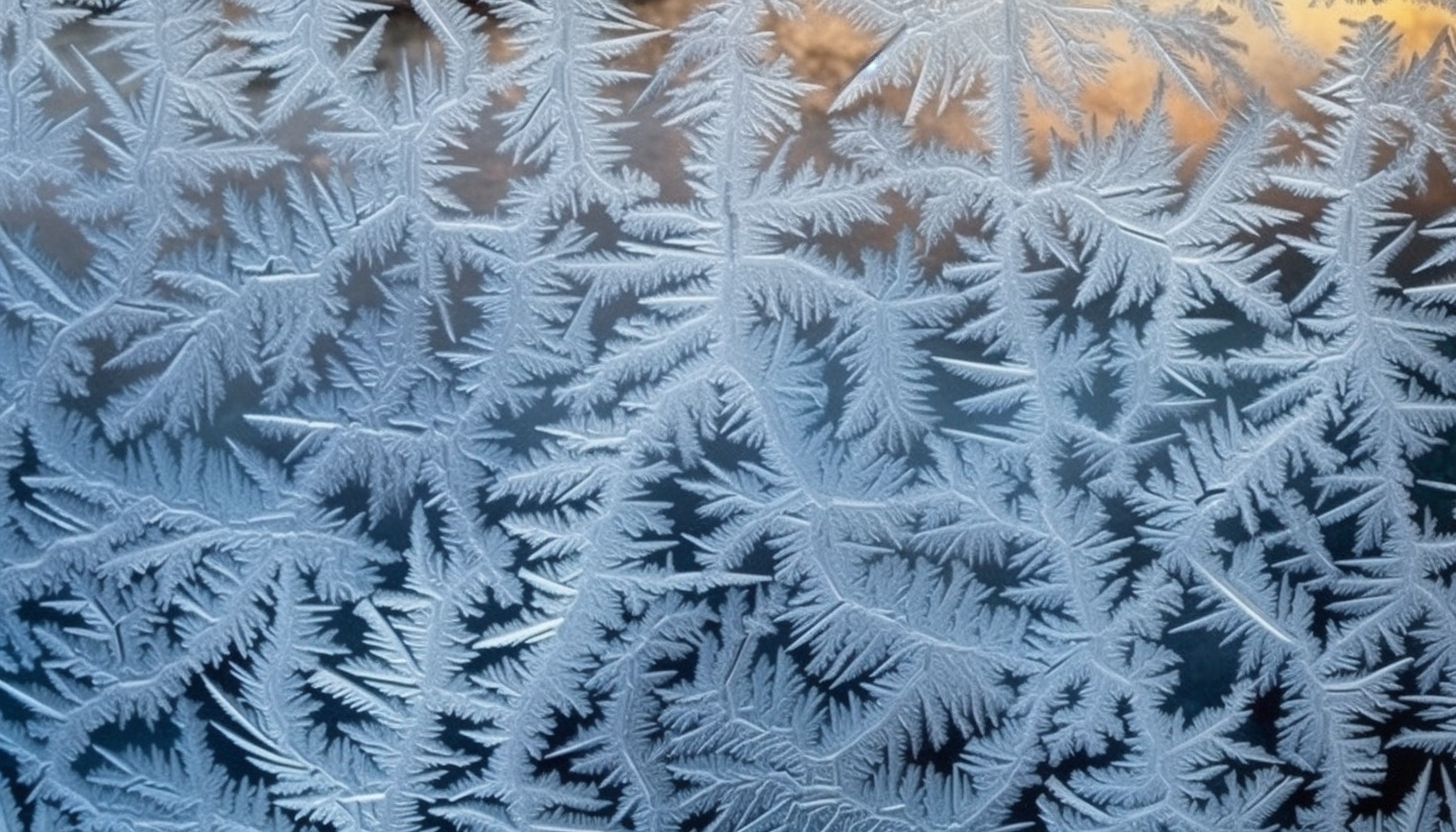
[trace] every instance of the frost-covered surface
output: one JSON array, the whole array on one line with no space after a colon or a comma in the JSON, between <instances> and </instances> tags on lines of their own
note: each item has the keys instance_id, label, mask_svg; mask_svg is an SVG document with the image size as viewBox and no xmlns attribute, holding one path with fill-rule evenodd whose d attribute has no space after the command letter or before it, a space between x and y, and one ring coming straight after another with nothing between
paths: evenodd
<instances>
[{"instance_id":1,"label":"frost-covered surface","mask_svg":"<svg viewBox=\"0 0 1456 832\"><path fill-rule=\"evenodd\" d=\"M71 830L1022 830L1451 829L1456 767L1456 559L1452 437L1456 432L1456 212L1456 61L1447 42L1412 56L1388 24L1359 23L1290 113L1250 99L1232 36L1235 15L1276 25L1279 9L1253 1L1231 12L1053 0L827 2L875 42L873 55L837 88L813 93L773 35L800 13L793 0L719 0L656 29L613 0L414 0L413 11L352 0L127 0L93 5L4 0L0 148L0 828ZM1160 67L1160 90L1146 112L1117 125L1083 116L1078 96L1128 59L1115 43ZM1223 131L1206 149L1175 147L1165 101L1218 113Z\"/></svg>"}]
</instances>

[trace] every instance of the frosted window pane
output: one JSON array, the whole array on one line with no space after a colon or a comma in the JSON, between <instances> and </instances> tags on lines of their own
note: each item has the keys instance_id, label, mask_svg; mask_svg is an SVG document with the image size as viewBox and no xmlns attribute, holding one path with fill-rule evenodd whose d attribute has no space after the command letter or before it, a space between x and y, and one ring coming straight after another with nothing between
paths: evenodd
<instances>
[{"instance_id":1,"label":"frosted window pane","mask_svg":"<svg viewBox=\"0 0 1456 832\"><path fill-rule=\"evenodd\" d=\"M0 7L0 829L845 831L1008 830L1449 830L1456 821L1456 455L1456 52L1440 7L1007 0L412 0L33 0Z\"/></svg>"}]
</instances>

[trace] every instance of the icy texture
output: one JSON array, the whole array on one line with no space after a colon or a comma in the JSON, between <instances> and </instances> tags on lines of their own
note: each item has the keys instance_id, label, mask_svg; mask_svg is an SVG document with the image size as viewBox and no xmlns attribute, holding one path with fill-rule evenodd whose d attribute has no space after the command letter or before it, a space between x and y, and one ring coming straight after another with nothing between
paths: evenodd
<instances>
[{"instance_id":1,"label":"icy texture","mask_svg":"<svg viewBox=\"0 0 1456 832\"><path fill-rule=\"evenodd\" d=\"M1277 5L1151 10L1119 0L829 0L807 24L795 0L722 0L677 10L605 0L413 0L412 7L347 0L120 0L85 4L0 0L0 828L47 830L660 830L898 832L1017 830L1450 830L1456 790L1456 454L1456 211L1456 61L1448 39L1413 55L1389 23L1359 22L1293 107L1261 103L1240 60L1238 17L1280 32ZM859 69L818 90L783 36L840 15L873 42ZM1135 65L1160 77L1152 103L1116 123L1083 112L1084 92ZM1222 132L1192 149L1173 141L1174 113L1192 110Z\"/></svg>"}]
</instances>

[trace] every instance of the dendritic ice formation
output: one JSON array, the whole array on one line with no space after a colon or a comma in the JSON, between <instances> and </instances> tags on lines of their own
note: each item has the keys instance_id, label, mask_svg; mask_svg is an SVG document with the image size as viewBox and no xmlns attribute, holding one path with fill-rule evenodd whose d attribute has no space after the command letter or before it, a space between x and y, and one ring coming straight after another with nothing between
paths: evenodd
<instances>
[{"instance_id":1,"label":"dendritic ice formation","mask_svg":"<svg viewBox=\"0 0 1456 832\"><path fill-rule=\"evenodd\" d=\"M0 828L18 830L382 830L754 832L1452 830L1456 790L1456 50L1446 34L1420 47L1368 14L1287 107L1261 101L1237 39L1252 23L1297 46L1268 1L1226 9L1077 0L721 0L672 7L621 0L0 0ZM861 32L874 48L848 77L817 87L781 37L807 13ZM1116 121L1085 113L1086 93L1133 63L1157 73L1151 104ZM1180 107L1218 123L1218 134L1189 148L1172 139Z\"/></svg>"}]
</instances>

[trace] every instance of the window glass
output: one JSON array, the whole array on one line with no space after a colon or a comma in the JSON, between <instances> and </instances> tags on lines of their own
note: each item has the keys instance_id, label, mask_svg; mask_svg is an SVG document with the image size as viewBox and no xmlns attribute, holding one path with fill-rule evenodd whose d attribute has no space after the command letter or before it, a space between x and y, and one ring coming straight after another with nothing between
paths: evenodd
<instances>
[{"instance_id":1,"label":"window glass","mask_svg":"<svg viewBox=\"0 0 1456 832\"><path fill-rule=\"evenodd\" d=\"M1456 53L1443 6L1066 0L0 0L0 829L574 830L924 832L928 830L1451 830L1456 755Z\"/></svg>"}]
</instances>

